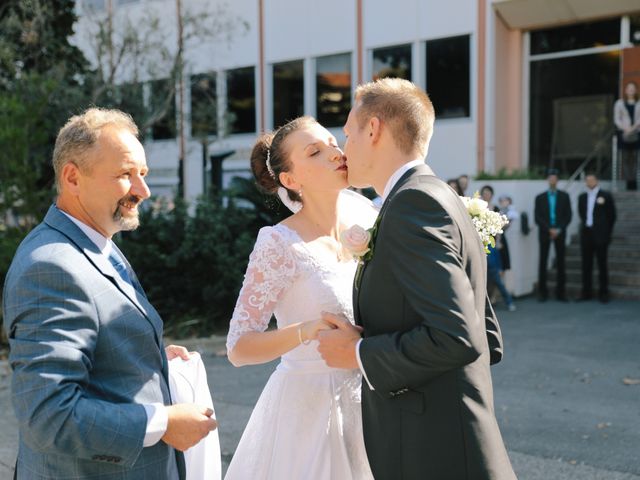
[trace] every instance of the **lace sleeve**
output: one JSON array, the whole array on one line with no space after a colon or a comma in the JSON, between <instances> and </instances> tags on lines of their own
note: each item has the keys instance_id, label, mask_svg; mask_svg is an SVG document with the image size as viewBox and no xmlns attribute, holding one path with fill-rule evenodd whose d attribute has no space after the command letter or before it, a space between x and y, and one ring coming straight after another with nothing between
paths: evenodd
<instances>
[{"instance_id":1,"label":"lace sleeve","mask_svg":"<svg viewBox=\"0 0 640 480\"><path fill-rule=\"evenodd\" d=\"M282 292L291 284L295 271L295 264L292 252L278 232L271 227L266 227L260 231L249 260L248 266L231 321L226 345L228 352L232 350L240 337L248 331L264 331L267 327L276 304Z\"/></svg>"}]
</instances>

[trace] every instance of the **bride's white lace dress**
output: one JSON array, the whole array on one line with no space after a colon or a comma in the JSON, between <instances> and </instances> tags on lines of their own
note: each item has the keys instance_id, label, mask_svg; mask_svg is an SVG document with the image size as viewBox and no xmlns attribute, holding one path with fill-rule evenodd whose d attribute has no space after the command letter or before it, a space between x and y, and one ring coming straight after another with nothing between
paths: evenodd
<instances>
[{"instance_id":1,"label":"bride's white lace dress","mask_svg":"<svg viewBox=\"0 0 640 480\"><path fill-rule=\"evenodd\" d=\"M361 375L357 372L328 368L317 351L317 341L306 345L300 345L281 357L281 361L267 383L255 407L226 474L225 480L296 479L323 480L373 479L367 460L363 440L360 404ZM323 250L314 251L292 230L282 224L261 229L252 253L242 289L232 318L226 346L230 351L243 333L250 331L265 331L273 312L279 328L294 323L319 319L322 311L341 313L352 319L352 284L356 266L356 261L340 261Z\"/></svg>"}]
</instances>

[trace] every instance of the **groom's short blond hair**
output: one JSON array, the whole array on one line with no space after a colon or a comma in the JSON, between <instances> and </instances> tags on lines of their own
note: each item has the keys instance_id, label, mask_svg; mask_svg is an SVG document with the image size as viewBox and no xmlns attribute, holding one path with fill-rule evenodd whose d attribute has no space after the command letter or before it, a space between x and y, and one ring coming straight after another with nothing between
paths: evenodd
<instances>
[{"instance_id":1,"label":"groom's short blond hair","mask_svg":"<svg viewBox=\"0 0 640 480\"><path fill-rule=\"evenodd\" d=\"M397 147L407 155L418 154L425 157L432 134L435 117L434 107L426 92L408 80L396 78L385 78L357 86L355 94L356 106L355 112L359 127L363 128L369 119L376 117L388 127Z\"/></svg>"}]
</instances>

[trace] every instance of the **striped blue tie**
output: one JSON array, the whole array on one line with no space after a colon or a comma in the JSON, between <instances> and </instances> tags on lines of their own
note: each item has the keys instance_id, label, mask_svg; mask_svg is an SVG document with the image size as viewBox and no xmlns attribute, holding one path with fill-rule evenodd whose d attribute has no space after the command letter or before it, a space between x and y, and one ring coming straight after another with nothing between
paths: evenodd
<instances>
[{"instance_id":1,"label":"striped blue tie","mask_svg":"<svg viewBox=\"0 0 640 480\"><path fill-rule=\"evenodd\" d=\"M130 276L126 265L124 261L120 255L116 251L114 247L110 253L108 257L111 263L114 267L117 272L123 280L132 286L134 285Z\"/></svg>"}]
</instances>

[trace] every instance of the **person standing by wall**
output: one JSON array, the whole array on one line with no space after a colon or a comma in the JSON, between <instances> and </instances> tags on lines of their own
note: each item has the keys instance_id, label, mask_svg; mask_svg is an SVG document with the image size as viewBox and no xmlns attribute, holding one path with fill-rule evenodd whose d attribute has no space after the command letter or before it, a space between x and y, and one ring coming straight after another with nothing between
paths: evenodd
<instances>
[{"instance_id":1,"label":"person standing by wall","mask_svg":"<svg viewBox=\"0 0 640 480\"><path fill-rule=\"evenodd\" d=\"M578 211L582 223L580 231L580 239L582 262L582 294L579 300L590 300L592 296L592 281L593 259L594 253L597 259L599 275L599 300L603 303L609 302L607 253L616 219L616 210L613 196L608 192L600 189L597 176L592 173L586 176L585 183L588 190L580 195L578 201Z\"/></svg>"},{"instance_id":2,"label":"person standing by wall","mask_svg":"<svg viewBox=\"0 0 640 480\"><path fill-rule=\"evenodd\" d=\"M621 178L627 182L627 189L634 190L638 189L638 177L640 177L640 102L638 97L637 84L632 81L625 83L623 98L618 99L614 105L614 123L616 127L618 154L621 161Z\"/></svg>"},{"instance_id":3,"label":"person standing by wall","mask_svg":"<svg viewBox=\"0 0 640 480\"><path fill-rule=\"evenodd\" d=\"M490 247L487 257L487 279L488 291L491 292L494 287L498 289L504 301L505 305L509 311L515 311L516 307L510 294L504 284L503 279L503 273L510 268L510 258L504 234L496 236L496 243L495 247ZM489 209L499 213L500 209L493 203L494 190L490 185L486 185L481 188L480 193L481 198L487 202Z\"/></svg>"},{"instance_id":4,"label":"person standing by wall","mask_svg":"<svg viewBox=\"0 0 640 480\"><path fill-rule=\"evenodd\" d=\"M549 169L547 179L550 188L536 197L534 213L535 221L539 229L539 244L540 248L538 280L538 301L546 301L548 297L547 284L547 269L548 257L551 243L554 244L556 259L557 274L556 297L559 301L567 301L565 290L565 252L566 230L571 221L572 215L570 199L568 193L557 189L558 173L557 169Z\"/></svg>"},{"instance_id":5,"label":"person standing by wall","mask_svg":"<svg viewBox=\"0 0 640 480\"><path fill-rule=\"evenodd\" d=\"M448 179L446 183L452 188L453 188L456 193L460 196L464 195L463 194L460 184L457 178L450 178L452 179Z\"/></svg>"},{"instance_id":6,"label":"person standing by wall","mask_svg":"<svg viewBox=\"0 0 640 480\"><path fill-rule=\"evenodd\" d=\"M460 195L463 196L466 194L466 191L468 187L469 181L469 176L465 174L461 174L457 179L458 183L461 193Z\"/></svg>"}]
</instances>

